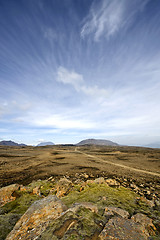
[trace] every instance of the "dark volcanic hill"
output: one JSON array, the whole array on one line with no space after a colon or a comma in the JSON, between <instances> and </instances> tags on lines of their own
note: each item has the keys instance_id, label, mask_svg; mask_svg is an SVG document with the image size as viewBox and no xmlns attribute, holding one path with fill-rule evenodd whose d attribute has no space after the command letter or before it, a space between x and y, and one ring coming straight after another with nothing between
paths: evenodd
<instances>
[{"instance_id":1,"label":"dark volcanic hill","mask_svg":"<svg viewBox=\"0 0 160 240\"><path fill-rule=\"evenodd\" d=\"M0 141L0 145L5 146L28 146L24 144L19 144L14 142L10 140L8 141Z\"/></svg>"},{"instance_id":2,"label":"dark volcanic hill","mask_svg":"<svg viewBox=\"0 0 160 240\"><path fill-rule=\"evenodd\" d=\"M96 145L111 146L118 146L118 144L114 142L108 140L98 139L85 139L87 140L83 140L76 145Z\"/></svg>"},{"instance_id":3,"label":"dark volcanic hill","mask_svg":"<svg viewBox=\"0 0 160 240\"><path fill-rule=\"evenodd\" d=\"M56 145L52 142L43 142L37 145L38 146L43 146L52 145Z\"/></svg>"}]
</instances>

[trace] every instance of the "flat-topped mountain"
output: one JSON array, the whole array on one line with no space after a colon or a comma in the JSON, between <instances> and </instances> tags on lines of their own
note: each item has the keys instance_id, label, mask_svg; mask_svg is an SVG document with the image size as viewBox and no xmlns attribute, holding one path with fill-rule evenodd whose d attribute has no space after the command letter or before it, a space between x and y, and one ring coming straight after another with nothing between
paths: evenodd
<instances>
[{"instance_id":1,"label":"flat-topped mountain","mask_svg":"<svg viewBox=\"0 0 160 240\"><path fill-rule=\"evenodd\" d=\"M0 140L0 145L5 146L27 146L24 144L19 144L10 140L8 141L3 141L5 140L1 141Z\"/></svg>"},{"instance_id":2,"label":"flat-topped mountain","mask_svg":"<svg viewBox=\"0 0 160 240\"><path fill-rule=\"evenodd\" d=\"M52 145L56 145L52 142L42 142L37 145L38 146L43 146Z\"/></svg>"},{"instance_id":3,"label":"flat-topped mountain","mask_svg":"<svg viewBox=\"0 0 160 240\"><path fill-rule=\"evenodd\" d=\"M97 145L112 146L118 146L118 144L109 140L99 139L88 139L80 141L77 145Z\"/></svg>"}]
</instances>

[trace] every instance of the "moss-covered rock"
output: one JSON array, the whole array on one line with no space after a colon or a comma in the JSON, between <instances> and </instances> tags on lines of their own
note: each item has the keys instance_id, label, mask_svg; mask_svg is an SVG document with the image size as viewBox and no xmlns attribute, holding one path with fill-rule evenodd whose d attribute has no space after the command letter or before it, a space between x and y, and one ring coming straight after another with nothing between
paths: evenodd
<instances>
[{"instance_id":1,"label":"moss-covered rock","mask_svg":"<svg viewBox=\"0 0 160 240\"><path fill-rule=\"evenodd\" d=\"M41 195L46 196L47 196L54 187L55 185L55 183L47 180L37 180L39 181L34 181L27 186L28 190L28 192L33 193L33 190L37 188L41 189L40 190Z\"/></svg>"},{"instance_id":2,"label":"moss-covered rock","mask_svg":"<svg viewBox=\"0 0 160 240\"><path fill-rule=\"evenodd\" d=\"M79 185L75 186L75 188L66 196L62 198L62 200L67 206L71 206L74 202L90 202L95 203L97 204L99 208L103 208L106 206L113 206L118 207L124 209L130 213L131 214L133 214L136 210L141 212L148 211L149 211L149 208L146 203L141 202L140 201L138 205L136 200L138 196L138 195L130 190L123 187L115 188L113 188L104 183L100 184L93 183L89 183L82 191L79 191Z\"/></svg>"},{"instance_id":3,"label":"moss-covered rock","mask_svg":"<svg viewBox=\"0 0 160 240\"><path fill-rule=\"evenodd\" d=\"M21 215L25 213L26 211L30 206L33 202L39 199L40 199L40 197L36 195L32 195L28 193L23 193L22 195L15 200L6 204L3 207L2 206L0 211L2 215L3 214L12 213L17 214L21 214Z\"/></svg>"},{"instance_id":4,"label":"moss-covered rock","mask_svg":"<svg viewBox=\"0 0 160 240\"><path fill-rule=\"evenodd\" d=\"M4 239L14 226L16 222L28 209L36 200L40 200L49 195L58 195L64 204L70 209L62 214L58 219L52 219L48 226L42 234L38 236L38 239L45 239L56 240L60 239L71 240L78 240L82 239L89 240L98 238L99 233L109 219L115 216L128 217L136 214L137 213L144 213L148 216L153 219L153 223L157 229L157 234L159 231L160 213L157 204L153 207L149 206L145 198L140 196L130 189L117 185L119 187L111 186L102 178L91 180L81 181L80 178L76 185L71 181L65 178L61 178L60 180L42 180L34 181L26 186L20 186L14 193L15 200L6 204L0 208L0 240Z\"/></svg>"}]
</instances>

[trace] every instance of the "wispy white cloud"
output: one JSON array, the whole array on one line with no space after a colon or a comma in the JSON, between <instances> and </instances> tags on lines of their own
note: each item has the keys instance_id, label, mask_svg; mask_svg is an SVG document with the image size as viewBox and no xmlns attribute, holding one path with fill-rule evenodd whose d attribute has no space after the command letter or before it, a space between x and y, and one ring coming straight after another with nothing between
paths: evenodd
<instances>
[{"instance_id":1,"label":"wispy white cloud","mask_svg":"<svg viewBox=\"0 0 160 240\"><path fill-rule=\"evenodd\" d=\"M43 116L40 118L38 118L32 119L32 124L37 126L40 127L52 127L60 129L90 129L94 127L93 123L90 122L86 120L80 119L74 119L74 117L70 118L63 115L56 115L52 114L52 115Z\"/></svg>"},{"instance_id":2,"label":"wispy white cloud","mask_svg":"<svg viewBox=\"0 0 160 240\"><path fill-rule=\"evenodd\" d=\"M69 84L73 85L76 90L79 91L81 88L81 86L84 82L83 77L82 75L77 73L74 71L70 71L65 68L61 66L58 68L57 77L57 81L60 82L64 83L65 84Z\"/></svg>"},{"instance_id":3,"label":"wispy white cloud","mask_svg":"<svg viewBox=\"0 0 160 240\"><path fill-rule=\"evenodd\" d=\"M83 130L92 129L95 127L95 123L89 118L87 119L83 116L79 117L80 112L76 112L74 113L72 108L72 111L68 111L64 109L63 109L62 113L55 113L49 109L45 109L45 111L43 107L43 114L42 111L37 109L33 112L28 113L27 116L22 116L24 117L19 118L19 123L21 122L30 127L31 126L35 128L42 128L46 129L45 132L52 133L59 132L59 134L61 130L65 131L73 129L78 130L76 131ZM12 120L15 122L15 119Z\"/></svg>"},{"instance_id":4,"label":"wispy white cloud","mask_svg":"<svg viewBox=\"0 0 160 240\"><path fill-rule=\"evenodd\" d=\"M46 27L42 29L43 34L45 39L50 40L48 41L53 41L57 40L57 35L54 29L52 28Z\"/></svg>"},{"instance_id":5,"label":"wispy white cloud","mask_svg":"<svg viewBox=\"0 0 160 240\"><path fill-rule=\"evenodd\" d=\"M117 33L117 32L123 28L128 28L134 17L136 13L143 10L145 6L149 0L136 0L132 1L124 0L101 0L97 1L95 0L92 5L89 12L88 16L85 18L84 23L81 29L81 37L84 38L88 35L93 34L94 41L98 41L102 36L104 36L108 38L112 36Z\"/></svg>"},{"instance_id":6,"label":"wispy white cloud","mask_svg":"<svg viewBox=\"0 0 160 240\"><path fill-rule=\"evenodd\" d=\"M65 84L69 84L73 86L77 92L82 92L87 95L90 96L94 96L95 98L100 97L100 98L107 97L108 95L108 91L105 89L100 88L96 85L91 86L87 86L84 80L83 75L79 74L72 70L72 71L69 70L61 66L58 68L57 75L57 81Z\"/></svg>"}]
</instances>

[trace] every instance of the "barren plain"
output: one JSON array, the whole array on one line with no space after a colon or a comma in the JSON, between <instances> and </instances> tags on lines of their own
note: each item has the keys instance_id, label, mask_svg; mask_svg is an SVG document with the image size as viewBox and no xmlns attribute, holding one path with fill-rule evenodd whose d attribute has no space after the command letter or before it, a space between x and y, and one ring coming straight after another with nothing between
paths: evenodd
<instances>
[{"instance_id":1,"label":"barren plain","mask_svg":"<svg viewBox=\"0 0 160 240\"><path fill-rule=\"evenodd\" d=\"M51 176L60 177L66 175L72 176L74 177L76 173L85 173L95 177L101 176L116 177L131 178L136 180L134 181L145 182L154 182L158 183L160 180L160 149L156 149L136 147L129 147L125 146L121 147L117 146L116 147L106 146L70 146L54 145L56 146L34 147L30 146L24 147L18 147L0 146L0 187L2 187L14 183L28 184L34 180L43 179Z\"/></svg>"}]
</instances>

